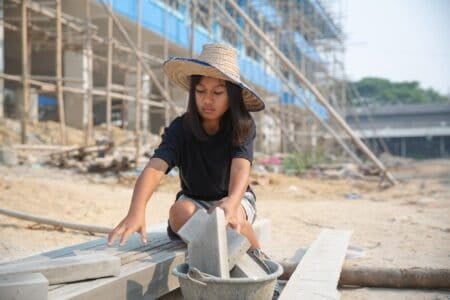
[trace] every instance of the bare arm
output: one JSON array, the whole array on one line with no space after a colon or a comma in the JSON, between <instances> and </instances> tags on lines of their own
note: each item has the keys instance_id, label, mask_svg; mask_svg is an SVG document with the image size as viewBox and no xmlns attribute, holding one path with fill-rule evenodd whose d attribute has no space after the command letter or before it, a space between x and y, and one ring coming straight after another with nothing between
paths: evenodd
<instances>
[{"instance_id":1,"label":"bare arm","mask_svg":"<svg viewBox=\"0 0 450 300\"><path fill-rule=\"evenodd\" d=\"M168 165L164 160L157 158L152 158L138 178L135 185L129 210L126 216L114 229L108 236L108 245L111 245L114 241L116 237L121 236L120 245L123 245L129 236L134 232L139 232L144 243L146 242L146 233L145 214L146 206L156 188L167 171Z\"/></svg>"},{"instance_id":2,"label":"bare arm","mask_svg":"<svg viewBox=\"0 0 450 300\"><path fill-rule=\"evenodd\" d=\"M230 173L229 192L228 197L230 202L231 202L235 205L239 205L242 198L247 189L249 182L250 170L251 168L250 163L247 159L241 158L235 158L232 160Z\"/></svg>"},{"instance_id":3,"label":"bare arm","mask_svg":"<svg viewBox=\"0 0 450 300\"><path fill-rule=\"evenodd\" d=\"M240 233L240 226L244 221L242 213L240 211L240 206L241 200L247 188L249 183L250 169L250 163L247 159L241 158L232 159L230 174L229 192L227 197L223 198L217 206L222 208L224 211L226 220L230 225L232 227Z\"/></svg>"}]
</instances>

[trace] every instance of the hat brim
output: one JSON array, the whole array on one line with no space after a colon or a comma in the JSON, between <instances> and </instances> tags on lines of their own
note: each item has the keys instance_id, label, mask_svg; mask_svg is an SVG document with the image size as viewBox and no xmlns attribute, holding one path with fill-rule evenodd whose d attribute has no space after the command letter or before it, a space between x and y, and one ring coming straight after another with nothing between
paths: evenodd
<instances>
[{"instance_id":1,"label":"hat brim","mask_svg":"<svg viewBox=\"0 0 450 300\"><path fill-rule=\"evenodd\" d=\"M163 70L171 81L189 92L190 86L191 75L198 75L211 77L229 81L241 87L244 104L247 110L253 112L260 111L265 108L265 104L255 91L254 91L244 83L233 78L212 65L206 62L196 59L173 57L163 63Z\"/></svg>"}]
</instances>

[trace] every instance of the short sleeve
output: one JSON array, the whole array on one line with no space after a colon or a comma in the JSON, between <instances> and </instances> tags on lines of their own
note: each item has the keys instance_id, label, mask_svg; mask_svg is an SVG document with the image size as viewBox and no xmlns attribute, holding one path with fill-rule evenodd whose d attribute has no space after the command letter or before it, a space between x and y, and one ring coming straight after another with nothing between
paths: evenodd
<instances>
[{"instance_id":1,"label":"short sleeve","mask_svg":"<svg viewBox=\"0 0 450 300\"><path fill-rule=\"evenodd\" d=\"M155 151L152 158L159 158L165 161L168 165L167 173L174 167L179 164L181 140L183 136L182 118L178 117L167 127L164 130L161 143Z\"/></svg>"},{"instance_id":2,"label":"short sleeve","mask_svg":"<svg viewBox=\"0 0 450 300\"><path fill-rule=\"evenodd\" d=\"M234 158L244 158L250 161L251 162L253 161L254 141L254 140L256 136L256 127L254 122L252 120L252 125L249 133L242 143L240 145L236 146L232 146L231 156L232 160Z\"/></svg>"}]
</instances>

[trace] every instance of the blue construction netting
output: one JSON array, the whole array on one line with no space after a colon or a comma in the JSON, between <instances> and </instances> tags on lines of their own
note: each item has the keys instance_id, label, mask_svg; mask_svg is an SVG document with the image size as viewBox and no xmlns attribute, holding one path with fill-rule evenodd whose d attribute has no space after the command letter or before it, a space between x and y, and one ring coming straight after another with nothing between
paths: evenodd
<instances>
[{"instance_id":1,"label":"blue construction netting","mask_svg":"<svg viewBox=\"0 0 450 300\"><path fill-rule=\"evenodd\" d=\"M282 24L282 19L275 8L266 0L241 0L238 2L241 7L246 7L247 3L249 3L262 14L267 21L268 22L276 26L281 26Z\"/></svg>"},{"instance_id":2,"label":"blue construction netting","mask_svg":"<svg viewBox=\"0 0 450 300\"><path fill-rule=\"evenodd\" d=\"M296 95L294 95L287 91L283 91L282 95L280 99L281 103L288 105L295 105L302 108L305 108L305 103L322 119L328 119L328 113L326 109L320 104L318 102L313 94L307 90L306 90L301 87L297 86Z\"/></svg>"},{"instance_id":3,"label":"blue construction netting","mask_svg":"<svg viewBox=\"0 0 450 300\"><path fill-rule=\"evenodd\" d=\"M190 31L191 29L188 11L185 5L180 5L176 10L160 1L156 0L142 0L141 5L142 8L141 21L143 27L155 33L184 48L189 48ZM284 98L283 85L280 79L265 71L263 64L246 55L241 42L241 47L234 45L240 52L239 64L242 76L254 84L272 93L279 95L279 101L285 104ZM221 38L221 27L215 22L212 26L212 32L211 36L203 27L196 26L195 31L195 39L194 50L196 54L200 53L203 45L207 43L216 42L225 42ZM133 22L137 22L137 0L112 0L112 6L113 10L129 19ZM323 113L324 108L317 103L311 94L306 99L312 103L318 114L326 119L326 113ZM291 103L301 106L301 101L292 95L290 97L296 100ZM109 3L107 0L95 0L99 2ZM305 46L306 41L303 40L299 45ZM267 8L267 14L274 14ZM309 49L310 53L313 50ZM303 90L300 88L299 92Z\"/></svg>"}]
</instances>

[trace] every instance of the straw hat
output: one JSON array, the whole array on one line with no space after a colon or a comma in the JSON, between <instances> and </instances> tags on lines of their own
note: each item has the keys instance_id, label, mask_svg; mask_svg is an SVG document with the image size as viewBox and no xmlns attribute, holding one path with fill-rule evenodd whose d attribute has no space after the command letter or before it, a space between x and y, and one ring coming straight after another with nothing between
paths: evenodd
<instances>
[{"instance_id":1,"label":"straw hat","mask_svg":"<svg viewBox=\"0 0 450 300\"><path fill-rule=\"evenodd\" d=\"M164 62L163 67L164 71L171 81L183 88L189 92L191 75L199 75L217 78L229 81L241 87L243 96L244 103L248 111L259 111L264 109L265 105L261 98L254 91L241 81L240 76L237 54L236 49L222 44L205 44L200 55L196 58L189 58L173 57Z\"/></svg>"}]
</instances>

